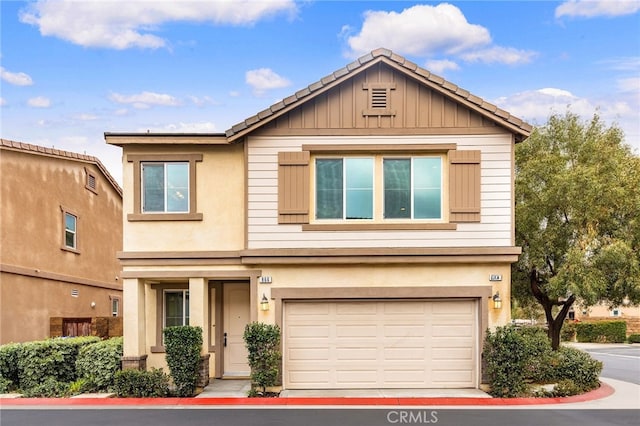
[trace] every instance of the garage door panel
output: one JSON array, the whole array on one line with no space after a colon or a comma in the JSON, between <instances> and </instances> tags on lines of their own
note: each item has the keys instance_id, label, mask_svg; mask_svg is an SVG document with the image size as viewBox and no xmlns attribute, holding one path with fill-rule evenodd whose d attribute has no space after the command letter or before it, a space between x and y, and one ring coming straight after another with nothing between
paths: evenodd
<instances>
[{"instance_id":1,"label":"garage door panel","mask_svg":"<svg viewBox=\"0 0 640 426\"><path fill-rule=\"evenodd\" d=\"M284 386L291 389L372 388L417 388L476 387L477 341L476 303L472 301L337 301L312 303L284 302L285 314L283 336L285 351L284 367L285 371ZM306 315L305 306L312 306L312 315Z\"/></svg>"}]
</instances>

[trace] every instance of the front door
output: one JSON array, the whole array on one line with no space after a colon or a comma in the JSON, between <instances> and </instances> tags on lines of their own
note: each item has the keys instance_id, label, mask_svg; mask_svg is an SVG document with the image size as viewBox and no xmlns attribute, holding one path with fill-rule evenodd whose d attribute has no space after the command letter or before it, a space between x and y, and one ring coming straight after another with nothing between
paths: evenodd
<instances>
[{"instance_id":1,"label":"front door","mask_svg":"<svg viewBox=\"0 0 640 426\"><path fill-rule=\"evenodd\" d=\"M246 349L243 337L245 327L250 321L250 296L249 283L223 283L223 377L249 377L250 373L250 369L247 361L248 353Z\"/></svg>"}]
</instances>

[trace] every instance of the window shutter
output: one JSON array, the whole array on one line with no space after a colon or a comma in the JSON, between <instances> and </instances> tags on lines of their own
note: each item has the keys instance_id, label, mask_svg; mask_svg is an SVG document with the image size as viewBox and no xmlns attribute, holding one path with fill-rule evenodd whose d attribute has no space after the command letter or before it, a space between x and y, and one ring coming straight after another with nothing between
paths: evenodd
<instances>
[{"instance_id":1,"label":"window shutter","mask_svg":"<svg viewBox=\"0 0 640 426\"><path fill-rule=\"evenodd\" d=\"M477 150L462 151L458 150L452 150L448 152L449 164L449 177L450 175L449 189L450 222L480 222L480 166L481 152Z\"/></svg>"},{"instance_id":2,"label":"window shutter","mask_svg":"<svg viewBox=\"0 0 640 426\"><path fill-rule=\"evenodd\" d=\"M283 224L304 224L309 223L309 168L310 154L307 150L300 152L282 152L278 153L278 223Z\"/></svg>"}]
</instances>

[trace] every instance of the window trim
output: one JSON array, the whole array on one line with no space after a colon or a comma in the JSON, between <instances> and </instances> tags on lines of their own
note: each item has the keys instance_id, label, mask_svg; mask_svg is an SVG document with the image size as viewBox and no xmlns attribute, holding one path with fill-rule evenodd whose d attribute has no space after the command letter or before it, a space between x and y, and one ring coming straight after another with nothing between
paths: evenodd
<instances>
[{"instance_id":1,"label":"window trim","mask_svg":"<svg viewBox=\"0 0 640 426\"><path fill-rule=\"evenodd\" d=\"M114 317L120 317L121 315L121 310L122 304L121 297L117 296L110 296L109 299L110 299L111 309L111 316ZM114 302L117 302L117 310L113 310Z\"/></svg>"},{"instance_id":2,"label":"window trim","mask_svg":"<svg viewBox=\"0 0 640 426\"><path fill-rule=\"evenodd\" d=\"M199 221L203 220L203 214L197 212L197 200L196 163L203 161L203 154L129 154L126 161L133 163L133 184L134 212L127 215L128 221ZM173 162L184 162L188 163L189 171L189 211L186 213L175 213L167 212L163 213L145 212L142 211L142 164L146 162L168 163Z\"/></svg>"},{"instance_id":3,"label":"window trim","mask_svg":"<svg viewBox=\"0 0 640 426\"><path fill-rule=\"evenodd\" d=\"M63 206L60 206L61 212L62 236L61 246L61 250L67 251L76 254L80 254L79 245L79 240L78 235L80 218L78 214ZM67 215L75 217L74 247L71 247L66 244L66 233L67 235L66 219Z\"/></svg>"}]
</instances>

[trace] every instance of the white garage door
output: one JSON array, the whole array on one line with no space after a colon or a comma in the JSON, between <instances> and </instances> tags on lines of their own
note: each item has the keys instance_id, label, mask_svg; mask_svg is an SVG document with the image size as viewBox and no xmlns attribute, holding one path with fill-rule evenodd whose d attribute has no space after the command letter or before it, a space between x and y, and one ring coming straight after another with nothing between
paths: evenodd
<instances>
[{"instance_id":1,"label":"white garage door","mask_svg":"<svg viewBox=\"0 0 640 426\"><path fill-rule=\"evenodd\" d=\"M284 387L290 389L389 388L460 388L477 386L478 334L476 302L470 301L360 301L286 302L284 311Z\"/></svg>"}]
</instances>

